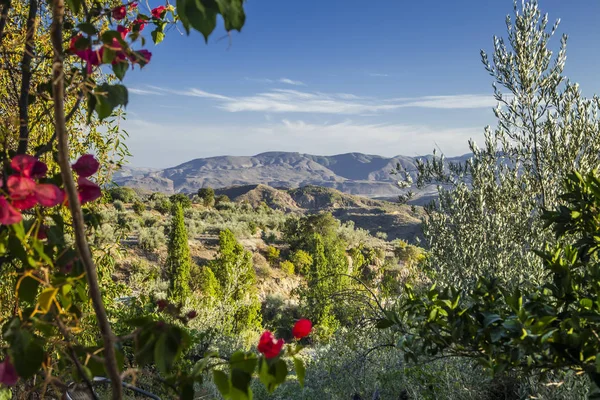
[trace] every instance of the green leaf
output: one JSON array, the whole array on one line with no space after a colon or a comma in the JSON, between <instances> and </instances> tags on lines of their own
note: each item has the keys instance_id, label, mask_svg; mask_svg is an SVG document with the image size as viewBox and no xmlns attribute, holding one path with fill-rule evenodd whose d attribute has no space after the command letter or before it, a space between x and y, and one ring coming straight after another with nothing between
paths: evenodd
<instances>
[{"instance_id":1,"label":"green leaf","mask_svg":"<svg viewBox=\"0 0 600 400\"><path fill-rule=\"evenodd\" d=\"M89 35L94 35L98 32L97 31L94 25L90 23L82 23L77 25L77 29L80 31ZM80 2L80 0L69 0L72 1Z\"/></svg>"},{"instance_id":2,"label":"green leaf","mask_svg":"<svg viewBox=\"0 0 600 400\"><path fill-rule=\"evenodd\" d=\"M394 322L388 319L384 318L381 319L380 318L376 324L376 328L381 329L386 329L390 327L394 326Z\"/></svg>"},{"instance_id":3,"label":"green leaf","mask_svg":"<svg viewBox=\"0 0 600 400\"><path fill-rule=\"evenodd\" d=\"M155 45L159 44L160 43L164 40L165 35L161 30L157 29L155 29L155 30L151 32L151 35Z\"/></svg>"},{"instance_id":4,"label":"green leaf","mask_svg":"<svg viewBox=\"0 0 600 400\"><path fill-rule=\"evenodd\" d=\"M18 374L21 378L28 379L39 371L40 368L44 359L44 352L42 347L32 335L32 334L27 331L20 329L14 331L10 342L11 346L9 352L13 363Z\"/></svg>"},{"instance_id":5,"label":"green leaf","mask_svg":"<svg viewBox=\"0 0 600 400\"><path fill-rule=\"evenodd\" d=\"M128 103L128 93L126 87L120 84L112 85L105 83L101 85L98 85L94 91L94 96L96 100L94 109L101 120L110 116L115 108L122 106L126 106Z\"/></svg>"},{"instance_id":6,"label":"green leaf","mask_svg":"<svg viewBox=\"0 0 600 400\"><path fill-rule=\"evenodd\" d=\"M293 362L294 360L294 365L296 373L297 378L301 386L304 386L304 381L306 373L306 370L303 362L301 359L294 357Z\"/></svg>"},{"instance_id":7,"label":"green leaf","mask_svg":"<svg viewBox=\"0 0 600 400\"><path fill-rule=\"evenodd\" d=\"M241 351L237 351L230 357L229 364L232 369L236 368L244 371L249 374L253 374L257 364L258 360L254 353L245 353Z\"/></svg>"},{"instance_id":8,"label":"green leaf","mask_svg":"<svg viewBox=\"0 0 600 400\"><path fill-rule=\"evenodd\" d=\"M244 25L246 16L243 7L243 0L215 0L219 7L220 12L223 18L225 24L225 28L227 31L234 30L240 31Z\"/></svg>"},{"instance_id":9,"label":"green leaf","mask_svg":"<svg viewBox=\"0 0 600 400\"><path fill-rule=\"evenodd\" d=\"M167 333L164 333L159 336L154 349L154 358L157 368L162 374L166 375L170 372L177 357L180 351L179 346L180 344L174 336Z\"/></svg>"},{"instance_id":10,"label":"green leaf","mask_svg":"<svg viewBox=\"0 0 600 400\"><path fill-rule=\"evenodd\" d=\"M41 292L38 298L38 305L40 310L44 313L49 312L52 305L52 303L56 296L58 292L58 288L47 288Z\"/></svg>"},{"instance_id":11,"label":"green leaf","mask_svg":"<svg viewBox=\"0 0 600 400\"><path fill-rule=\"evenodd\" d=\"M252 397L250 387L251 379L251 375L240 369L234 368L231 372L232 393L232 398L245 399L251 399ZM240 393L236 393L237 390Z\"/></svg>"},{"instance_id":12,"label":"green leaf","mask_svg":"<svg viewBox=\"0 0 600 400\"><path fill-rule=\"evenodd\" d=\"M127 62L123 61L124 62L119 62L112 65L112 68L113 72L118 79L122 81L127 71L129 65Z\"/></svg>"},{"instance_id":13,"label":"green leaf","mask_svg":"<svg viewBox=\"0 0 600 400\"><path fill-rule=\"evenodd\" d=\"M230 385L229 378L223 371L217 370L213 370L213 378L214 382L222 396L226 397L229 395L230 391Z\"/></svg>"},{"instance_id":14,"label":"green leaf","mask_svg":"<svg viewBox=\"0 0 600 400\"><path fill-rule=\"evenodd\" d=\"M18 291L18 295L19 299L25 301L29 303L34 303L37 293L39 285L39 281L38 281L30 276L25 276L20 282Z\"/></svg>"},{"instance_id":15,"label":"green leaf","mask_svg":"<svg viewBox=\"0 0 600 400\"><path fill-rule=\"evenodd\" d=\"M204 37L206 42L208 42L208 38L215 28L216 24L217 11L210 5L206 6L199 0L185 0L185 14L190 26L201 33Z\"/></svg>"},{"instance_id":16,"label":"green leaf","mask_svg":"<svg viewBox=\"0 0 600 400\"><path fill-rule=\"evenodd\" d=\"M483 313L482 313L484 317L483 326L486 327L498 321L501 321L502 319L499 315L491 313L485 312Z\"/></svg>"}]
</instances>

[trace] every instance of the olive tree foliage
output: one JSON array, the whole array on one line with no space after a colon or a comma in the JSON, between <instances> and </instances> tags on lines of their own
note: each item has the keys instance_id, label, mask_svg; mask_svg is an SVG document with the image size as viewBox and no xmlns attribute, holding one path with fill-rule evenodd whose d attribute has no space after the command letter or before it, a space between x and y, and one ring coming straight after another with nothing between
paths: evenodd
<instances>
[{"instance_id":1,"label":"olive tree foliage","mask_svg":"<svg viewBox=\"0 0 600 400\"><path fill-rule=\"evenodd\" d=\"M557 54L551 50L551 40L557 31L559 20L550 28L547 15L542 15L537 2L533 0L514 4L514 18L506 16L507 40L494 36L494 50L491 58L482 50L481 57L485 68L494 79L494 95L499 104L494 111L497 121L496 129L486 128L484 146L479 148L472 139L469 144L472 155L465 163L447 163L442 155L419 161L417 165L417 185L438 184L439 199L427 207L428 217L423 227L429 253L429 265L439 281L459 287L468 287L480 276L494 277L506 282L536 284L543 280L541 261L531 251L554 239L543 229L539 216L543 210L556 206L562 181L568 171L576 170L586 173L599 164L600 151L599 98L583 98L578 85L569 81L562 73L565 65L567 36L563 34ZM408 171L403 170L405 184L413 183Z\"/></svg>"}]
</instances>

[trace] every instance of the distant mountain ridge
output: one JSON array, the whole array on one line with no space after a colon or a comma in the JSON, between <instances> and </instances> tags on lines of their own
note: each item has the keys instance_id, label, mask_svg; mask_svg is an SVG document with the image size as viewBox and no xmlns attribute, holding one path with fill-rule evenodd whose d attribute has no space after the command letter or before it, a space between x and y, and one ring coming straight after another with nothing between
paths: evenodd
<instances>
[{"instance_id":1,"label":"distant mountain ridge","mask_svg":"<svg viewBox=\"0 0 600 400\"><path fill-rule=\"evenodd\" d=\"M142 169L125 167L114 176L116 184L137 188L168 193L192 193L203 187L223 188L244 185L256 185L260 184L276 187L294 188L310 185L329 187L346 193L371 197L395 196L402 193L391 171L399 164L410 171L415 170L415 162L419 157L398 156L394 157L385 157L360 153L349 153L330 156L322 156L292 152L266 152L252 156L221 156L195 159L173 167L160 170ZM449 159L449 161L465 160L466 156Z\"/></svg>"}]
</instances>

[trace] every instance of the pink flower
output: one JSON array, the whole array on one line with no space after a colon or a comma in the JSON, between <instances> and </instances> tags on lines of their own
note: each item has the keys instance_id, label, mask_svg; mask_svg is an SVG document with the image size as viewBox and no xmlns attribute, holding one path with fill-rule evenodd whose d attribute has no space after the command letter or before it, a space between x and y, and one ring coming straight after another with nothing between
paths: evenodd
<instances>
[{"instance_id":1,"label":"pink flower","mask_svg":"<svg viewBox=\"0 0 600 400\"><path fill-rule=\"evenodd\" d=\"M292 333L295 338L300 339L305 337L309 335L312 329L312 324L310 320L306 319L301 319L297 321L292 330Z\"/></svg>"},{"instance_id":2,"label":"pink flower","mask_svg":"<svg viewBox=\"0 0 600 400\"><path fill-rule=\"evenodd\" d=\"M22 217L21 213L10 204L8 202L5 197L0 197L0 224L9 225L17 223L21 221Z\"/></svg>"},{"instance_id":3,"label":"pink flower","mask_svg":"<svg viewBox=\"0 0 600 400\"><path fill-rule=\"evenodd\" d=\"M84 154L72 165L72 169L81 177L87 178L94 174L98 171L99 167L99 163L92 154Z\"/></svg>"},{"instance_id":4,"label":"pink flower","mask_svg":"<svg viewBox=\"0 0 600 400\"><path fill-rule=\"evenodd\" d=\"M78 181L78 195L80 203L83 204L93 201L101 197L102 195L100 187L95 183L90 181L84 177L79 177L77 183Z\"/></svg>"},{"instance_id":5,"label":"pink flower","mask_svg":"<svg viewBox=\"0 0 600 400\"><path fill-rule=\"evenodd\" d=\"M14 386L17 382L19 378L17 374L16 370L10 361L8 356L0 365L0 384L7 386Z\"/></svg>"},{"instance_id":6,"label":"pink flower","mask_svg":"<svg viewBox=\"0 0 600 400\"><path fill-rule=\"evenodd\" d=\"M151 59L152 55L153 54L149 51L145 49L143 49L138 51L138 54L142 56L145 62L145 63L149 63Z\"/></svg>"},{"instance_id":7,"label":"pink flower","mask_svg":"<svg viewBox=\"0 0 600 400\"><path fill-rule=\"evenodd\" d=\"M159 6L151 10L151 13L153 17L157 19L161 19L161 17L166 8L165 6Z\"/></svg>"},{"instance_id":8,"label":"pink flower","mask_svg":"<svg viewBox=\"0 0 600 400\"><path fill-rule=\"evenodd\" d=\"M122 6L117 7L112 10L112 16L115 20L119 20L124 19L127 13L127 9L126 6L122 5Z\"/></svg>"},{"instance_id":9,"label":"pink flower","mask_svg":"<svg viewBox=\"0 0 600 400\"><path fill-rule=\"evenodd\" d=\"M127 35L130 31L130 29L124 26L120 25L117 26L117 30L121 35L121 36L124 41Z\"/></svg>"},{"instance_id":10,"label":"pink flower","mask_svg":"<svg viewBox=\"0 0 600 400\"><path fill-rule=\"evenodd\" d=\"M11 163L11 167L14 171L18 172L21 176L35 178L39 178L45 176L47 171L47 167L45 163L41 162L36 158L32 156L28 155L17 155L12 159Z\"/></svg>"},{"instance_id":11,"label":"pink flower","mask_svg":"<svg viewBox=\"0 0 600 400\"><path fill-rule=\"evenodd\" d=\"M56 186L52 184L37 184L35 190L35 198L38 203L42 206L47 207L53 207L59 204L62 204L64 200L64 192Z\"/></svg>"},{"instance_id":12,"label":"pink flower","mask_svg":"<svg viewBox=\"0 0 600 400\"><path fill-rule=\"evenodd\" d=\"M133 23L132 27L135 32L136 30L139 32L140 32L144 30L146 23L146 21L138 17L137 19L133 21Z\"/></svg>"},{"instance_id":13,"label":"pink flower","mask_svg":"<svg viewBox=\"0 0 600 400\"><path fill-rule=\"evenodd\" d=\"M260 352L268 359L276 357L280 354L284 344L284 340L282 339L277 340L273 334L269 331L265 331L261 336L257 347Z\"/></svg>"}]
</instances>

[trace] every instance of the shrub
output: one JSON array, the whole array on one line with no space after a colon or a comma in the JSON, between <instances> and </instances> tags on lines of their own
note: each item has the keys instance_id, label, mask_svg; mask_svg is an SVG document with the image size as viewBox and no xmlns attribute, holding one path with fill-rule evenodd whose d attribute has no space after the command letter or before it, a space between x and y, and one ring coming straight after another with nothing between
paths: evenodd
<instances>
[{"instance_id":1,"label":"shrub","mask_svg":"<svg viewBox=\"0 0 600 400\"><path fill-rule=\"evenodd\" d=\"M388 236L389 235L385 232L379 231L377 233L376 231L375 237L380 239L383 240L387 240Z\"/></svg>"},{"instance_id":2,"label":"shrub","mask_svg":"<svg viewBox=\"0 0 600 400\"><path fill-rule=\"evenodd\" d=\"M169 199L172 204L178 203L181 204L181 205L184 210L191 207L192 203L191 199L186 194L182 193L178 193L173 195L169 197Z\"/></svg>"},{"instance_id":3,"label":"shrub","mask_svg":"<svg viewBox=\"0 0 600 400\"><path fill-rule=\"evenodd\" d=\"M155 203L155 207L154 205L155 210L161 213L162 214L167 214L171 212L172 206L171 202L168 199L164 198L166 199L156 200Z\"/></svg>"},{"instance_id":4,"label":"shrub","mask_svg":"<svg viewBox=\"0 0 600 400\"><path fill-rule=\"evenodd\" d=\"M166 238L162 229L149 228L145 227L141 228L138 234L138 244L141 248L145 250L152 251L156 250L160 247L166 243Z\"/></svg>"},{"instance_id":5,"label":"shrub","mask_svg":"<svg viewBox=\"0 0 600 400\"><path fill-rule=\"evenodd\" d=\"M270 264L273 265L277 262L280 256L280 250L277 248L273 246L269 246L268 248L267 246L265 257Z\"/></svg>"},{"instance_id":6,"label":"shrub","mask_svg":"<svg viewBox=\"0 0 600 400\"><path fill-rule=\"evenodd\" d=\"M290 255L290 260L295 267L297 272L303 275L307 273L307 268L313 263L313 259L310 254L303 250L297 250Z\"/></svg>"},{"instance_id":7,"label":"shrub","mask_svg":"<svg viewBox=\"0 0 600 400\"><path fill-rule=\"evenodd\" d=\"M285 260L280 263L280 269L289 275L294 275L295 271L295 267L293 263L287 260Z\"/></svg>"},{"instance_id":8,"label":"shrub","mask_svg":"<svg viewBox=\"0 0 600 400\"><path fill-rule=\"evenodd\" d=\"M133 204L132 208L133 210L136 214L141 216L146 209L146 207L144 203L140 201L135 201Z\"/></svg>"},{"instance_id":9,"label":"shrub","mask_svg":"<svg viewBox=\"0 0 600 400\"><path fill-rule=\"evenodd\" d=\"M213 189L209 187L205 187L207 188L202 188L198 190L197 195L202 202L203 206L209 207L213 206L215 202L215 194Z\"/></svg>"},{"instance_id":10,"label":"shrub","mask_svg":"<svg viewBox=\"0 0 600 400\"><path fill-rule=\"evenodd\" d=\"M109 195L113 202L118 200L127 203L131 203L135 200L139 198L136 192L132 188L124 187L115 187L108 190Z\"/></svg>"},{"instance_id":11,"label":"shrub","mask_svg":"<svg viewBox=\"0 0 600 400\"><path fill-rule=\"evenodd\" d=\"M123 202L124 201L119 200L115 200L113 203L114 208L118 211L123 211L125 210L125 206Z\"/></svg>"},{"instance_id":12,"label":"shrub","mask_svg":"<svg viewBox=\"0 0 600 400\"><path fill-rule=\"evenodd\" d=\"M223 194L215 197L214 202L216 208L220 203L231 202L231 201L227 195Z\"/></svg>"}]
</instances>

